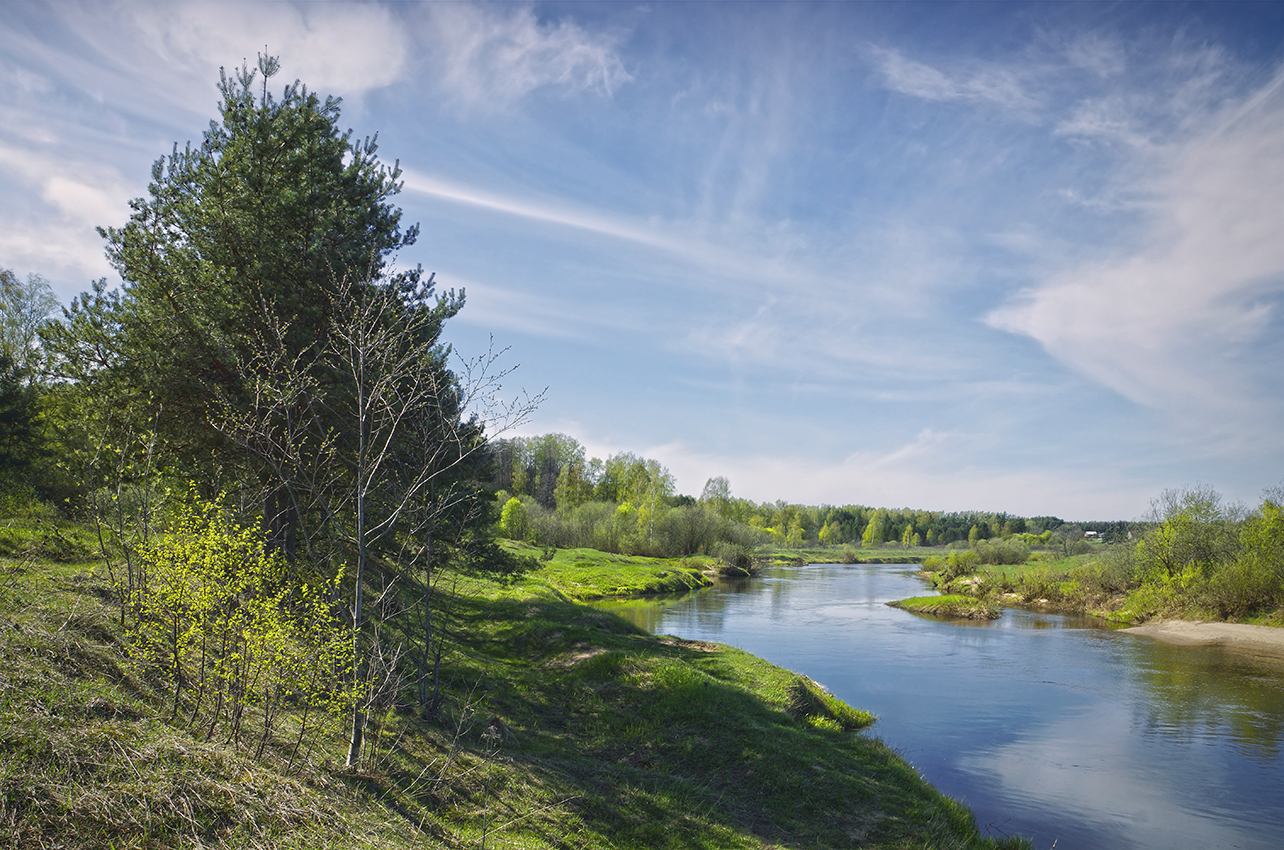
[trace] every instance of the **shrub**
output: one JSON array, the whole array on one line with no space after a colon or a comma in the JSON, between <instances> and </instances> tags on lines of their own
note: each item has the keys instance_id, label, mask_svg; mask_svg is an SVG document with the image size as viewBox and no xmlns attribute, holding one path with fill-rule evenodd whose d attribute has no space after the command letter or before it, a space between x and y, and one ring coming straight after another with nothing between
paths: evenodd
<instances>
[{"instance_id":1,"label":"shrub","mask_svg":"<svg viewBox=\"0 0 1284 850\"><path fill-rule=\"evenodd\" d=\"M1146 534L1136 547L1135 554L1142 579L1147 582L1175 578L1193 566L1208 577L1221 565L1235 558L1240 548L1238 524L1242 511L1236 506L1223 505L1219 494L1208 488L1194 488L1183 490L1168 490L1152 504L1152 515L1159 525Z\"/></svg>"},{"instance_id":2,"label":"shrub","mask_svg":"<svg viewBox=\"0 0 1284 850\"><path fill-rule=\"evenodd\" d=\"M742 544L728 541L721 541L715 545L713 554L723 565L720 571L724 574L750 576L755 570L755 564L753 554L753 549Z\"/></svg>"},{"instance_id":3,"label":"shrub","mask_svg":"<svg viewBox=\"0 0 1284 850\"><path fill-rule=\"evenodd\" d=\"M1023 541L1015 539L1001 540L984 540L977 543L975 550L981 564L992 565L1015 565L1024 564L1029 558L1030 552L1029 548Z\"/></svg>"},{"instance_id":4,"label":"shrub","mask_svg":"<svg viewBox=\"0 0 1284 850\"><path fill-rule=\"evenodd\" d=\"M977 567L981 563L979 555L975 551L967 550L953 550L947 555L945 568L940 577L945 582L974 573Z\"/></svg>"},{"instance_id":5,"label":"shrub","mask_svg":"<svg viewBox=\"0 0 1284 850\"><path fill-rule=\"evenodd\" d=\"M526 540L530 526L530 522L527 510L520 499L516 497L512 497L503 505L499 526L501 534L509 539L521 541Z\"/></svg>"},{"instance_id":6,"label":"shrub","mask_svg":"<svg viewBox=\"0 0 1284 850\"><path fill-rule=\"evenodd\" d=\"M271 734L276 716L287 703L303 707L298 740L302 740L310 710L340 715L356 697L350 679L355 645L352 630L337 618L330 603L339 581L306 583L289 573L283 558L267 550L259 530L238 525L220 506L206 503L179 509L167 532L154 543L139 548L139 558L145 580L128 599L137 619L129 634L136 659L157 665L173 689L173 714L177 716L184 691L190 695L192 723L205 708L210 732L221 719L230 726L233 738L241 734L244 708L255 705L263 714L260 752Z\"/></svg>"},{"instance_id":7,"label":"shrub","mask_svg":"<svg viewBox=\"0 0 1284 850\"><path fill-rule=\"evenodd\" d=\"M1240 617L1259 611L1271 611L1284 605L1284 511L1279 503L1268 497L1260 508L1243 523L1239 537L1240 550L1236 558L1214 565L1198 595L1201 602L1223 618Z\"/></svg>"}]
</instances>

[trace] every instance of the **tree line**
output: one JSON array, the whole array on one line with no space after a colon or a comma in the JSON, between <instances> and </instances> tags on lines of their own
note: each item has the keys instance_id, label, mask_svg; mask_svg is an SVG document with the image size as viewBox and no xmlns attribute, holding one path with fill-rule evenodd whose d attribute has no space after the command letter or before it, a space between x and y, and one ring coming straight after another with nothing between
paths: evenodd
<instances>
[{"instance_id":1,"label":"tree line","mask_svg":"<svg viewBox=\"0 0 1284 850\"><path fill-rule=\"evenodd\" d=\"M495 440L489 445L491 485L503 507L499 531L506 536L548 546L584 546L608 551L671 556L734 553L762 546L797 548L836 546L877 547L891 544L911 547L968 544L1016 537L1026 544L1081 550L1085 532L1092 531L1108 543L1127 540L1131 532L1131 524L1119 521L1072 524L1052 515L1027 518L1000 512L951 512L849 505L844 506L791 504L780 500L761 503L733 496L727 477L710 477L698 497L676 493L673 475L657 461L624 451L604 459L587 457L586 449L574 438L559 432Z\"/></svg>"}]
</instances>

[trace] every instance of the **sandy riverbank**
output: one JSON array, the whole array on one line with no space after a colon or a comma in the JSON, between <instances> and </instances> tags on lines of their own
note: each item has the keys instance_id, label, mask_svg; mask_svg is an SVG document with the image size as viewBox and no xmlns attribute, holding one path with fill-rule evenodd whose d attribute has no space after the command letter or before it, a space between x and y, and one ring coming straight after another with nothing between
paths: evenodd
<instances>
[{"instance_id":1,"label":"sandy riverbank","mask_svg":"<svg viewBox=\"0 0 1284 850\"><path fill-rule=\"evenodd\" d=\"M1189 646L1215 646L1284 658L1284 628L1231 623L1172 620L1159 620L1122 630L1146 636L1171 644Z\"/></svg>"}]
</instances>

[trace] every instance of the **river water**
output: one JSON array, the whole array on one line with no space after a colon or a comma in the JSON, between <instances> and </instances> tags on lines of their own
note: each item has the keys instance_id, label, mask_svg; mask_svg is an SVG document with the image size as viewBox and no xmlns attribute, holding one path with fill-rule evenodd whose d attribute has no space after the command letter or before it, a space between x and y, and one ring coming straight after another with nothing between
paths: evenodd
<instances>
[{"instance_id":1,"label":"river water","mask_svg":"<svg viewBox=\"0 0 1284 850\"><path fill-rule=\"evenodd\" d=\"M983 833L1026 835L1041 850L1101 850L1205 848L1284 848L1284 663L1215 648L1178 647L1097 626L1087 619L1009 609L995 622L940 621L885 606L886 601L932 593L913 565L815 565L774 568L759 578L731 581L680 598L606 603L602 606L655 633L726 643L811 677L849 703L879 715L872 733L900 752L930 783L971 807Z\"/></svg>"}]
</instances>

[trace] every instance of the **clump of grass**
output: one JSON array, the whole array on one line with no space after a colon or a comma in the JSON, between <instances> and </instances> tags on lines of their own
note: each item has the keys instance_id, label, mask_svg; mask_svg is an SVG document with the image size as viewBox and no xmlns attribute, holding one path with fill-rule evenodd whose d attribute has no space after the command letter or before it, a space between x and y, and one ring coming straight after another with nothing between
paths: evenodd
<instances>
[{"instance_id":1,"label":"clump of grass","mask_svg":"<svg viewBox=\"0 0 1284 850\"><path fill-rule=\"evenodd\" d=\"M866 711L853 708L835 697L809 678L797 675L788 685L787 692L789 701L788 710L792 716L817 728L841 731L853 731L869 727L875 720L875 716Z\"/></svg>"},{"instance_id":2,"label":"clump of grass","mask_svg":"<svg viewBox=\"0 0 1284 850\"><path fill-rule=\"evenodd\" d=\"M998 619L1001 615L1000 609L982 600L955 594L937 596L917 597L888 602L889 606L903 609L915 613L954 619Z\"/></svg>"}]
</instances>

